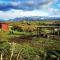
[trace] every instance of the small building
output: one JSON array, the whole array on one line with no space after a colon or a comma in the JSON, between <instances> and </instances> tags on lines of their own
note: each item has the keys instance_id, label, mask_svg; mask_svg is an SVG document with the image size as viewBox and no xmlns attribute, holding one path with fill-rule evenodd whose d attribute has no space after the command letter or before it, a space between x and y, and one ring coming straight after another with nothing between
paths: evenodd
<instances>
[{"instance_id":1,"label":"small building","mask_svg":"<svg viewBox=\"0 0 60 60\"><path fill-rule=\"evenodd\" d=\"M2 23L1 21L0 25L0 29L3 31L8 31L9 29L8 23Z\"/></svg>"},{"instance_id":2,"label":"small building","mask_svg":"<svg viewBox=\"0 0 60 60\"><path fill-rule=\"evenodd\" d=\"M42 37L40 36L44 37L51 38L55 39L60 40L59 36L60 38L60 31L59 33L60 29L60 26L37 26L37 37ZM49 28L47 29L51 30L51 34L49 33L46 34L44 33L41 34L41 30L42 28L45 32L45 28ZM54 33L57 32L57 35Z\"/></svg>"}]
</instances>

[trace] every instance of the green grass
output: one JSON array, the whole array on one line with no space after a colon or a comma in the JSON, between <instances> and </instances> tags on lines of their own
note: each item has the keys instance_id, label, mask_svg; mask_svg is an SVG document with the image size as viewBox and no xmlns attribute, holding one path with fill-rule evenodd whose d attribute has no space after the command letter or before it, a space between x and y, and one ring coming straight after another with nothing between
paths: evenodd
<instances>
[{"instance_id":1,"label":"green grass","mask_svg":"<svg viewBox=\"0 0 60 60\"><path fill-rule=\"evenodd\" d=\"M0 31L0 41L9 41L10 38L23 36L34 35L36 33L32 32L34 33L28 32L22 32L14 31L14 33L6 32Z\"/></svg>"},{"instance_id":2,"label":"green grass","mask_svg":"<svg viewBox=\"0 0 60 60\"><path fill-rule=\"evenodd\" d=\"M38 47L40 44L41 48L43 45L43 48L53 49L54 51L54 49L57 50L55 49L60 50L60 41L58 40L51 39L45 38L40 38L42 37L38 38L33 38L33 43L37 44L35 43L37 43Z\"/></svg>"},{"instance_id":3,"label":"green grass","mask_svg":"<svg viewBox=\"0 0 60 60\"><path fill-rule=\"evenodd\" d=\"M25 60L35 60L36 59L36 60L42 60L45 59L46 60L46 57L47 59L50 59L50 60L55 58L57 58L57 59L60 58L60 53L56 52L59 51L58 48L57 51L54 49L51 48L50 47L49 48L44 46L44 47L39 46L39 47L33 46L30 43L22 43L22 44L18 44L18 43L9 43L9 42L0 43L0 51L1 53L0 54L2 54L3 53L3 56L6 56L1 58L6 58L7 57L8 60L11 59L11 60L14 59L14 60L17 60L21 58L21 60L24 60L25 59ZM45 38L40 38L38 40L35 40L33 41L33 45L35 43L41 44L42 43L42 44L45 44L46 42L50 42L50 41L46 41L46 39ZM51 57L48 57L49 54ZM42 41L42 39L44 40ZM48 46L49 44L47 44ZM53 54L53 53L55 53ZM50 59L50 58L52 58ZM53 47L54 48L54 47Z\"/></svg>"},{"instance_id":4,"label":"green grass","mask_svg":"<svg viewBox=\"0 0 60 60\"><path fill-rule=\"evenodd\" d=\"M26 32L18 32L16 31L14 32L14 34L9 34L9 32L0 32L0 56L3 53L3 57L5 55L5 59L7 56L8 60L13 58L14 60L20 59L21 58L23 60L25 59L25 60L35 60L36 59L36 60L41 60L44 59L44 55L46 59L46 56L50 55L51 57L50 58L60 58L60 53L57 52L57 51L60 51L60 41L59 40L53 40L54 39L42 38L40 37L40 38L34 37L33 40L31 40L31 43L28 42L25 42L20 44L17 43L11 43L9 42L9 38L12 38L12 37L18 37L22 35L31 35L31 34L35 34L35 33L28 33L28 32L26 33ZM4 41L4 42L1 42L1 41ZM53 53L55 53L53 54ZM57 57L57 56L59 56ZM51 53L50 52L51 52ZM3 58L4 58L4 57ZM19 58L18 57L19 57ZM48 58L49 58L49 57Z\"/></svg>"},{"instance_id":5,"label":"green grass","mask_svg":"<svg viewBox=\"0 0 60 60\"><path fill-rule=\"evenodd\" d=\"M0 41L9 41L9 39L15 37L19 37L23 35L27 36L28 35L32 35L33 34L34 36L35 33L21 32L19 32L15 31L14 34L9 34L9 32L0 32ZM60 41L59 40L55 40L44 38L40 38L42 37L38 38L34 37L32 41L33 43L44 44L48 46L54 46L59 48L60 44Z\"/></svg>"}]
</instances>

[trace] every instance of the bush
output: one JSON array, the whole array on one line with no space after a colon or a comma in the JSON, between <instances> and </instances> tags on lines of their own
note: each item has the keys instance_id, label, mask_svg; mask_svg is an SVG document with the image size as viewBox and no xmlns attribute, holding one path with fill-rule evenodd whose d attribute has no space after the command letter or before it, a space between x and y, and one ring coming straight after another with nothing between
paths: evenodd
<instances>
[{"instance_id":1,"label":"bush","mask_svg":"<svg viewBox=\"0 0 60 60\"><path fill-rule=\"evenodd\" d=\"M12 29L11 30L22 32L24 30L20 27L18 26L14 26L10 28Z\"/></svg>"}]
</instances>

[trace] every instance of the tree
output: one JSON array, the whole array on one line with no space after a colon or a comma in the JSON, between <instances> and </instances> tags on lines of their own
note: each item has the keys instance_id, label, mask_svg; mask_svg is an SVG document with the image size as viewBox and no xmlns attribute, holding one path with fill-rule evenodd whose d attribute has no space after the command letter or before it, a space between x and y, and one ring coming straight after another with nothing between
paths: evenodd
<instances>
[{"instance_id":1,"label":"tree","mask_svg":"<svg viewBox=\"0 0 60 60\"><path fill-rule=\"evenodd\" d=\"M22 32L24 30L20 27L15 25L12 27L11 26L11 30Z\"/></svg>"}]
</instances>

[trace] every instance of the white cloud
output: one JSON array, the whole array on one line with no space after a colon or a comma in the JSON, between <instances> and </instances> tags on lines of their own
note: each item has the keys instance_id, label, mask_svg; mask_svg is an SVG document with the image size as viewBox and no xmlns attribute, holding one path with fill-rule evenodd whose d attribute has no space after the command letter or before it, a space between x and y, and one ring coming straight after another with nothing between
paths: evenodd
<instances>
[{"instance_id":1,"label":"white cloud","mask_svg":"<svg viewBox=\"0 0 60 60\"><path fill-rule=\"evenodd\" d=\"M9 19L18 17L31 16L46 16L50 15L46 12L39 10L28 11L18 10L12 10L8 11L5 12L1 11L0 12L0 18Z\"/></svg>"},{"instance_id":2,"label":"white cloud","mask_svg":"<svg viewBox=\"0 0 60 60\"><path fill-rule=\"evenodd\" d=\"M50 8L47 10L54 13L59 11L59 9L54 8Z\"/></svg>"},{"instance_id":3,"label":"white cloud","mask_svg":"<svg viewBox=\"0 0 60 60\"><path fill-rule=\"evenodd\" d=\"M54 3L58 1L56 0L22 0L24 1L20 0L8 0L8 2L6 1L5 0L3 4L3 1L0 1L0 7L1 9L0 10L3 11L7 11L13 9L19 9L29 11L30 10L34 10L42 8L47 9L45 8L50 7L50 5L54 4Z\"/></svg>"},{"instance_id":4,"label":"white cloud","mask_svg":"<svg viewBox=\"0 0 60 60\"><path fill-rule=\"evenodd\" d=\"M52 14L59 15L60 15L60 9L54 8L50 8L49 10Z\"/></svg>"}]
</instances>

